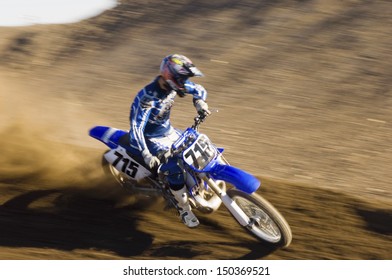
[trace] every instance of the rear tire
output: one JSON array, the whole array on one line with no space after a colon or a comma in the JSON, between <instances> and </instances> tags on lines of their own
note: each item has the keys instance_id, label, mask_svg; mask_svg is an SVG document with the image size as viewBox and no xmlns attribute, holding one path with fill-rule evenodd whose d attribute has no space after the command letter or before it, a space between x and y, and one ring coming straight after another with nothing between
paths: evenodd
<instances>
[{"instance_id":1,"label":"rear tire","mask_svg":"<svg viewBox=\"0 0 392 280\"><path fill-rule=\"evenodd\" d=\"M102 166L104 173L110 176L114 177L115 181L116 180L123 188L125 184L125 179L118 170L114 168L112 164L109 163L106 159L104 155L107 152L111 150L107 150L102 156L101 166Z\"/></svg>"},{"instance_id":2,"label":"rear tire","mask_svg":"<svg viewBox=\"0 0 392 280\"><path fill-rule=\"evenodd\" d=\"M256 193L248 194L236 189L231 189L227 191L228 196L235 202L248 217L251 221L251 224L245 228L257 238L270 246L277 248L281 248L288 247L292 240L292 233L289 224L274 206L265 199Z\"/></svg>"}]
</instances>

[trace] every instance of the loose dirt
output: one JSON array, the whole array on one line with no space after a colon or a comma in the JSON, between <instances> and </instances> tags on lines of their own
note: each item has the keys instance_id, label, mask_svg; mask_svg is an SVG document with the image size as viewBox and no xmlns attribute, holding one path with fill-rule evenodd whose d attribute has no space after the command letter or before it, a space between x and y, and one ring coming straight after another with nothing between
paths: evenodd
<instances>
[{"instance_id":1,"label":"loose dirt","mask_svg":"<svg viewBox=\"0 0 392 280\"><path fill-rule=\"evenodd\" d=\"M392 70L391 1L293 1L188 1L174 2L122 0L119 6L96 17L76 24L4 28L0 28L0 192L0 259L325 259L392 259L392 195L391 186L392 147L391 80ZM88 129L97 124L128 129L129 106L137 91L157 75L161 59L170 52L188 55L206 76L194 81L203 84L209 92L208 102L214 112L201 129L218 145L224 147L227 159L234 165L255 174L263 182L258 192L275 205L293 228L293 242L287 249L271 251L241 229L224 208L211 215L198 213L202 226L192 230L182 225L175 213L163 210L164 202L160 199L131 197L103 174L99 158L106 147L88 136ZM171 119L176 127L185 128L192 123L195 112L190 98L177 98Z\"/></svg>"}]
</instances>

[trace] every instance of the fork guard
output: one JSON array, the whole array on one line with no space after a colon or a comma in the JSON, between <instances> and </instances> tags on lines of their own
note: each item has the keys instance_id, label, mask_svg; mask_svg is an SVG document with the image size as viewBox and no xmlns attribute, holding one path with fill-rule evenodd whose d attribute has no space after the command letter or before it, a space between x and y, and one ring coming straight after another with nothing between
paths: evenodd
<instances>
[{"instance_id":1,"label":"fork guard","mask_svg":"<svg viewBox=\"0 0 392 280\"><path fill-rule=\"evenodd\" d=\"M257 178L250 174L238 168L228 165L217 164L212 167L211 171L209 172L212 177L217 180L221 180L229 183L233 185L238 189L246 193L250 194L256 191L259 187L261 183Z\"/></svg>"}]
</instances>

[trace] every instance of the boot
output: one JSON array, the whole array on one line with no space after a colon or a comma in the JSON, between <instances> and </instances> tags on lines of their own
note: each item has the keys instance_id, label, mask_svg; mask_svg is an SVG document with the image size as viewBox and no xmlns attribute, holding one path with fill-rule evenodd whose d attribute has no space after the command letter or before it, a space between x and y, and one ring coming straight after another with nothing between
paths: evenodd
<instances>
[{"instance_id":1,"label":"boot","mask_svg":"<svg viewBox=\"0 0 392 280\"><path fill-rule=\"evenodd\" d=\"M171 191L174 197L177 202L179 214L182 220L185 225L191 228L195 227L199 225L199 221L193 212L192 213L191 207L188 200L186 186L181 189L176 191L172 190Z\"/></svg>"}]
</instances>

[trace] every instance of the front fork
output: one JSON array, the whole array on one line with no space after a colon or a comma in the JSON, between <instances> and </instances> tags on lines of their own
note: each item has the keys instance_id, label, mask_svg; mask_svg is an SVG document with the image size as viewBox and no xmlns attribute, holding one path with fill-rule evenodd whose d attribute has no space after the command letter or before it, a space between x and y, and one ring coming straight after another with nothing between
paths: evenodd
<instances>
[{"instance_id":1,"label":"front fork","mask_svg":"<svg viewBox=\"0 0 392 280\"><path fill-rule=\"evenodd\" d=\"M226 192L221 189L215 182L215 181L204 174L202 174L202 178L206 181L208 185L221 199L223 203L224 204L239 223L240 225L245 227L249 226L251 222L249 218L237 204L237 203L228 196Z\"/></svg>"}]
</instances>

